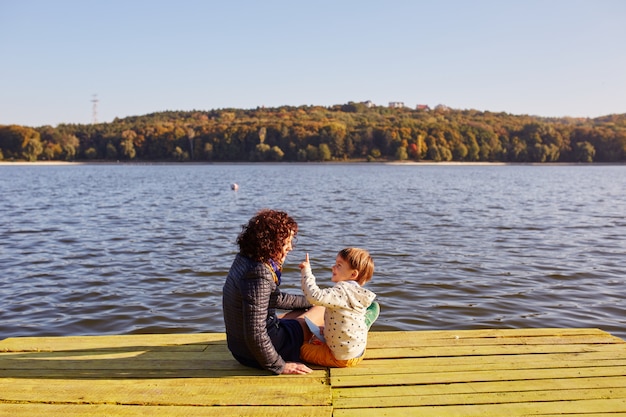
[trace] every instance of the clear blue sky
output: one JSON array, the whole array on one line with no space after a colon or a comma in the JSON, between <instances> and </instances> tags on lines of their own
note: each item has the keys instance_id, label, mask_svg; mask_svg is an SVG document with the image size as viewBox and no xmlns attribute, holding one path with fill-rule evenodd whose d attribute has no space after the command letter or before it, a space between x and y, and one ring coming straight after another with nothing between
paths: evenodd
<instances>
[{"instance_id":1,"label":"clear blue sky","mask_svg":"<svg viewBox=\"0 0 626 417\"><path fill-rule=\"evenodd\" d=\"M381 106L399 100L410 106L443 104L456 109L472 109L544 116L594 117L615 113L626 113L626 0L429 0L329 1L269 0L171 1L149 0L0 0L0 123L34 126L92 122L92 97L96 93L98 122L166 110L192 110L338 104L370 100Z\"/></svg>"}]
</instances>

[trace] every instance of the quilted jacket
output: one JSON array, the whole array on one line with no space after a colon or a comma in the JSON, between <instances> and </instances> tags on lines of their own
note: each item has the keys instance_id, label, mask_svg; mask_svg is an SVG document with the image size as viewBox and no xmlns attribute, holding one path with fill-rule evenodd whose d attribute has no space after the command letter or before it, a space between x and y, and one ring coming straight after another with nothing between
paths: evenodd
<instances>
[{"instance_id":1,"label":"quilted jacket","mask_svg":"<svg viewBox=\"0 0 626 417\"><path fill-rule=\"evenodd\" d=\"M262 263L257 262L238 254L235 259L227 276L223 289L223 311L228 347L234 357L242 363L250 366L250 362L276 374L282 373L285 363L272 344L267 329L271 326L279 326L279 320L276 314L276 309L288 310L312 307L303 295L294 295L281 292L268 266Z\"/></svg>"}]
</instances>

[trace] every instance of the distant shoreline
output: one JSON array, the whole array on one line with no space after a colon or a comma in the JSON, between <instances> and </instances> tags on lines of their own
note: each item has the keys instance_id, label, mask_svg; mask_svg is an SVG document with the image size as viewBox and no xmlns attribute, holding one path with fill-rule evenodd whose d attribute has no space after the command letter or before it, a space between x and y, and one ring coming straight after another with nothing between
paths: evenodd
<instances>
[{"instance_id":1,"label":"distant shoreline","mask_svg":"<svg viewBox=\"0 0 626 417\"><path fill-rule=\"evenodd\" d=\"M444 162L424 161L379 161L369 162L362 160L352 160L354 161L296 162L248 162L244 161L232 162L225 162L221 161L217 162L185 162L143 161L91 161L85 162L79 161L75 162L61 161L37 161L33 162L21 161L0 161L0 166L61 166L84 165L200 165L251 164L266 165L287 164L322 165L343 164L379 164L403 166L498 166L517 165L540 166L575 166L626 165L625 163L616 162L610 163L597 162L585 163L563 162L529 162L525 163L515 162L470 162L448 161Z\"/></svg>"},{"instance_id":2,"label":"distant shoreline","mask_svg":"<svg viewBox=\"0 0 626 417\"><path fill-rule=\"evenodd\" d=\"M10 162L4 161L0 161L0 165L6 166L13 165L73 165L84 164L80 162L53 161L40 161L32 162L20 161Z\"/></svg>"}]
</instances>

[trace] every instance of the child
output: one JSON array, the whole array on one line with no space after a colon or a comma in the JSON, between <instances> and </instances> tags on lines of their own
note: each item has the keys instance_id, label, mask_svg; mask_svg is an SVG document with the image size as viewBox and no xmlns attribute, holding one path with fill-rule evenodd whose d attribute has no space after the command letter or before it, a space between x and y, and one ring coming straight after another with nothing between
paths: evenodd
<instances>
[{"instance_id":1,"label":"child","mask_svg":"<svg viewBox=\"0 0 626 417\"><path fill-rule=\"evenodd\" d=\"M367 342L367 331L378 315L379 309L378 303L373 301L376 296L372 291L362 288L365 283L371 280L374 270L373 260L367 251L357 248L347 248L340 251L336 258L336 263L332 268L332 280L335 284L332 288L320 289L317 285L309 263L309 257L307 253L305 261L300 264L302 289L308 301L312 304L326 307L324 315L324 343L318 340L305 342L301 348L301 359L307 362L328 367L349 367L357 365L363 358Z\"/></svg>"}]
</instances>

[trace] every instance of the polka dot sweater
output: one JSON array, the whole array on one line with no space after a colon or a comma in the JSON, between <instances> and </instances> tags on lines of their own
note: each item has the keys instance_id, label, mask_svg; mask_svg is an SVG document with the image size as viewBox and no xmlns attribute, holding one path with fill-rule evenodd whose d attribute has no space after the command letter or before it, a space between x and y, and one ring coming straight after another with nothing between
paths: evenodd
<instances>
[{"instance_id":1,"label":"polka dot sweater","mask_svg":"<svg viewBox=\"0 0 626 417\"><path fill-rule=\"evenodd\" d=\"M357 357L362 354L366 347L368 330L364 320L365 311L375 298L376 294L362 287L355 281L345 281L336 283L333 287L321 289L317 286L315 277L309 266L301 271L301 281L302 289L308 301L312 304L326 307L324 318L324 336L328 345L337 360L347 360Z\"/></svg>"}]
</instances>

